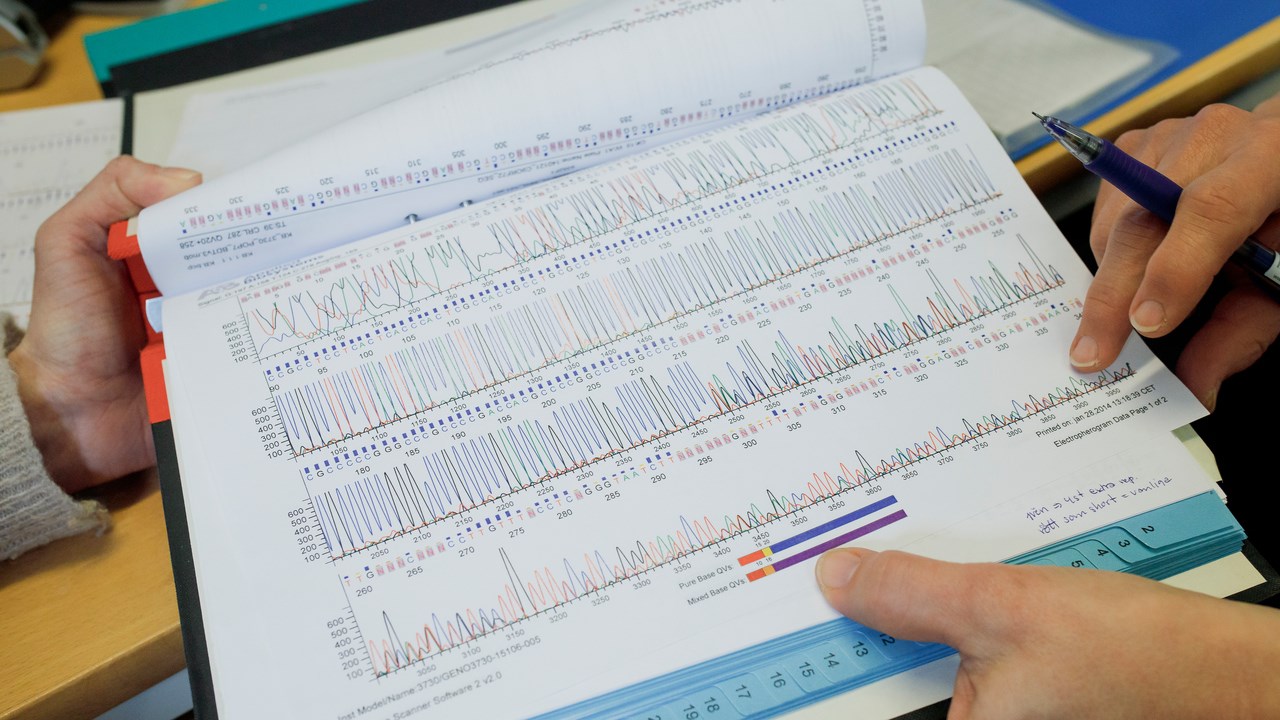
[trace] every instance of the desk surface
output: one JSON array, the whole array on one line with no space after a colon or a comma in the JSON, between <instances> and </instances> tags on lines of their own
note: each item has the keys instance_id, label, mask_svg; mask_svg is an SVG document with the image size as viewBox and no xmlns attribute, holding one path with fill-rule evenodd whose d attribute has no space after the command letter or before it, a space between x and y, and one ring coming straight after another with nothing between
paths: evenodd
<instances>
[{"instance_id":1,"label":"desk surface","mask_svg":"<svg viewBox=\"0 0 1280 720\"><path fill-rule=\"evenodd\" d=\"M157 479L153 471L113 483L95 494L112 510L114 529L101 537L81 536L55 542L0 567L0 718L91 718L167 678L184 667L180 628ZM1280 66L1280 21L1279 17L1090 124L1091 130L1111 138L1127 129L1149 125L1163 117L1185 115L1232 92ZM132 18L75 16L51 38L47 66L34 87L0 95L0 112L98 99L101 95L81 45L82 36L126 23ZM1016 163L1033 190L1041 194L1082 171L1077 163L1055 145L1039 150Z\"/></svg>"}]
</instances>

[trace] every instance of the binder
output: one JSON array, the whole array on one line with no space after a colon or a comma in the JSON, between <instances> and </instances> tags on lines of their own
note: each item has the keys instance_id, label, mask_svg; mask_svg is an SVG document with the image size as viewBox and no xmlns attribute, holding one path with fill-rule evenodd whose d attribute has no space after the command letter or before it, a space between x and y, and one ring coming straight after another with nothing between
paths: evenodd
<instances>
[{"instance_id":1,"label":"binder","mask_svg":"<svg viewBox=\"0 0 1280 720\"><path fill-rule=\"evenodd\" d=\"M186 662L194 707L201 718L217 718L217 713L195 568L179 471L162 364L164 357L163 335L144 320L147 336L145 345L140 351L140 364L147 410L156 453L162 505L166 526ZM160 296L142 258L135 230L136 218L113 224L109 230L107 252L110 258L124 262L134 289L140 311L145 319L146 303Z\"/></svg>"},{"instance_id":2,"label":"binder","mask_svg":"<svg viewBox=\"0 0 1280 720\"><path fill-rule=\"evenodd\" d=\"M632 717L650 720L768 718L948 657L955 651L939 644L904 641L842 618L686 668L539 717L545 718ZM1246 539L1242 528L1215 493L1207 492L1011 559L1009 563L1104 569L1163 579L1240 551ZM217 712L196 574L192 555L163 373L164 335L148 326L148 340L141 352L142 374L159 462L160 481L194 706L200 718L216 718ZM159 295L141 257L134 219L111 226L107 254L126 264L142 310ZM741 583L753 582L786 567L785 560L742 575ZM921 709L929 717L942 717L946 704ZM875 503L893 502L891 496Z\"/></svg>"},{"instance_id":3,"label":"binder","mask_svg":"<svg viewBox=\"0 0 1280 720\"><path fill-rule=\"evenodd\" d=\"M692 710L700 717L771 717L811 702L950 655L952 650L936 645L902 642L847 621L837 621L783 641L750 649L563 710L555 716L576 717L626 708L644 711L638 717L687 718ZM1079 538L1073 538L1009 562L1020 562L1106 568L1162 578L1201 563L1239 551L1245 538L1238 524L1210 492L1206 494ZM189 535L162 365L165 356L163 334L147 325L147 341L140 358L149 415L155 436L162 490L185 647L195 705L200 718L217 716ZM140 254L133 220L113 225L108 240L108 255L126 263L142 314L159 295ZM1182 528L1172 541L1155 543L1142 528L1170 525ZM227 38L219 47L245 44L252 34ZM119 76L131 77L129 73L152 64L143 60ZM345 11L334 11L331 22Z\"/></svg>"}]
</instances>

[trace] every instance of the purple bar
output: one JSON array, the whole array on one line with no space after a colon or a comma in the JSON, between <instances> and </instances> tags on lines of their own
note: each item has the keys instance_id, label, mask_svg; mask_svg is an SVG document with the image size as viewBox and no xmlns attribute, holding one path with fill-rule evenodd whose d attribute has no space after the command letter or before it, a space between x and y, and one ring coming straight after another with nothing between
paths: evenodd
<instances>
[{"instance_id":1,"label":"purple bar","mask_svg":"<svg viewBox=\"0 0 1280 720\"><path fill-rule=\"evenodd\" d=\"M772 564L773 570L777 572L853 540L905 518L907 514L902 510L898 510L893 513L805 550L801 552Z\"/></svg>"}]
</instances>

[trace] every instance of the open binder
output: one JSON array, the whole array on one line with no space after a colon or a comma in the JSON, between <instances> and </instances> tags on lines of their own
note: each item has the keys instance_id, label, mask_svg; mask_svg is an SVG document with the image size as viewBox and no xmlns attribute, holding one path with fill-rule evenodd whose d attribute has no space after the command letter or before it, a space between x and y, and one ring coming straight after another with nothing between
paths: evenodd
<instances>
[{"instance_id":1,"label":"open binder","mask_svg":"<svg viewBox=\"0 0 1280 720\"><path fill-rule=\"evenodd\" d=\"M942 645L910 642L840 619L683 669L545 715L558 718L629 717L663 720L689 718L767 718L911 670L954 654L954 650ZM1007 560L1012 563L1105 569L1164 579L1240 551L1246 536L1216 494L1206 493ZM217 717L199 604L198 584L190 554L180 479L176 464L161 362L164 357L163 337L152 330L141 357L148 404L161 460L161 475L193 693L200 717ZM138 252L127 222L114 225L108 247L112 257L127 262L141 305L158 295ZM757 578L774 571L772 564L752 572ZM755 559L773 556L774 547L751 555ZM844 544L837 540L814 547L820 550Z\"/></svg>"},{"instance_id":2,"label":"open binder","mask_svg":"<svg viewBox=\"0 0 1280 720\"><path fill-rule=\"evenodd\" d=\"M546 714L556 718L629 717L663 720L689 718L772 718L803 706L954 655L947 646L904 641L841 618L702 663ZM1237 522L1214 492L1205 493L1009 559L1010 563L1105 569L1164 579L1240 551L1246 537ZM200 717L217 717L199 604L198 582L190 555L180 477L177 469L162 366L164 351L162 335L149 330L148 346L140 354L148 405L161 461L161 476L193 694ZM126 261L142 307L158 294L143 264L127 221L113 225L109 243L111 257ZM779 543L749 556L751 561L779 555L788 546ZM855 540L842 535L812 548L811 554ZM775 572L772 563L747 575L756 578ZM821 536L821 527L800 535ZM1136 484L1118 492L1137 491ZM891 496L877 504L893 504Z\"/></svg>"},{"instance_id":3,"label":"open binder","mask_svg":"<svg viewBox=\"0 0 1280 720\"><path fill-rule=\"evenodd\" d=\"M738 168L717 170L724 184L699 188L707 197L696 211L679 207L660 208L643 217L638 231L628 230L608 237L601 246L547 248L547 267L528 264L542 256L532 251L516 263L523 271L506 277L502 268L493 271L495 279L490 286L470 280L440 295L444 300L433 300L430 295L412 299L421 304L392 320L366 325L354 333L334 333L331 328L318 328L318 336L335 338L280 361L280 364L258 363L270 387L294 382L295 389L301 388L295 380L275 381L304 366L346 358L334 366L334 376L349 370L353 388L361 382L347 343L369 343L368 348L382 352L377 339L381 334L401 331L396 325L410 323L429 331L438 313L457 313L456 318L477 322L479 308L498 312L493 298L510 297L508 302L525 301L534 296L515 295L504 283L542 284L544 276L552 294L565 282L563 267L585 268L597 262L612 262L633 250L637 268L647 261L660 261L661 254L654 254L655 236L681 238L686 225L726 221L743 213L742 202L755 203L760 208L778 209L768 204L799 188L852 178L855 164L867 166L867 172L877 172L874 159L879 154L899 155L904 159L902 174L916 173L912 178L929 178L940 185L960 177L977 184L986 173L999 192L989 192L982 200L964 199L948 207L943 215L920 221L917 227L927 229L927 236L913 238L915 244L895 244L902 232L869 232L866 247L884 246L884 251L875 260L849 264L849 268L818 278L815 274L810 295L819 303L834 307L832 298L847 289L861 293L881 274L905 285L904 274L930 253L961 253L965 246L1006 236L1004 229L1045 231L1038 219L1030 217L1029 192L1004 183L1017 174L991 160L990 148L982 145L970 110L957 100L958 95L932 73L907 71L884 82L867 81L868 95L856 96L858 83L837 84L789 108L785 127L766 124L775 114L764 109L742 113L748 135L736 137L731 124L719 129L719 134L706 142L723 142L726 146L745 137L756 143L767 134L794 131L796 135L776 141L792 153L804 144L804 128L812 126L816 117L840 123L862 111L867 116L889 113L894 102L905 103L905 98L926 108L928 103L937 103L946 113L931 110L873 136L875 141L833 142L831 147L812 146L813 156L793 175L773 177L778 164L757 176L730 177ZM1144 423L1167 410L1166 404L1181 405L1187 414L1185 398L1163 369L1153 365L1137 348L1131 356L1137 367L1122 366L1076 384L1071 379L1045 392L1041 404L1027 404L1023 414L1011 413L993 420L989 412L980 417L965 415L963 430L951 430L941 448L921 450L919 445L895 451L912 460L897 463L859 452L863 466L852 460L838 471L829 471L836 479L821 503L811 503L813 522L799 523L771 535L741 533L732 542L710 543L688 551L687 556L699 562L696 552L713 547L728 553L724 565L694 571L690 578L679 581L687 608L721 601L742 589L792 581L794 584L808 580L792 567L805 567L822 550L857 540L874 542L882 530L907 526L906 518L924 510L918 501L884 481L882 490L871 493L882 479L915 469L907 467L927 457L951 463L955 447L972 452L988 433L1009 428L1049 409L1078 403L1077 431L1068 428L1072 423L1050 418L1036 428L1053 442L1076 443L1073 448L1087 448L1102 434L1105 417L1112 423ZM508 395L495 395L487 401L458 402L439 407L426 403L412 408L404 398L382 400L387 406L401 404L387 411L381 429L331 429L307 415L314 400L291 406L283 391L274 390L279 431L273 431L273 441L288 439L298 460L297 473L309 488L307 506L289 517L303 523L296 527L324 538L316 544L332 563L368 556L385 543L396 543L396 554L369 560L362 572L368 574L367 584L342 582L354 594L359 587L405 582L415 568L427 567L427 563L444 563L446 552L456 552L458 546L436 539L410 544L414 532L447 518L450 522L465 520L464 527L456 531L461 535L483 537L497 528L531 527L530 535L543 531L533 525L519 525L513 514L519 514L523 507L498 508L485 502L473 502L467 511L452 511L421 523L399 522L397 527L374 527L372 518L376 505L385 519L412 506L420 508L449 491L443 485L429 487L424 480L423 490L410 490L398 473L382 472L379 457L420 447L424 453L432 453L450 433L441 433L446 425L453 431L473 421L467 418L484 414L492 405L520 409L525 395L523 387L513 387ZM611 677L600 681L603 691L577 696L567 689L558 698L537 704L538 709L528 714L558 717L636 716L654 718L770 717L856 687L871 687L877 681L946 657L952 651L942 646L906 642L844 620L828 620L783 633L757 631L754 636L759 640L705 658L706 651L688 653L689 661L645 660L645 668L663 668L662 671L642 673L644 677L633 682ZM230 280L230 289L213 280L197 297L193 294L167 293L163 322L151 325L148 346L142 351L143 376L159 455L190 674L200 717L214 717L228 706L243 708L250 694L235 684L245 681L244 670L227 660L217 661L217 647L248 639L241 631L227 624L234 602L223 596L213 610L219 620L205 620L209 594L225 595L234 590L217 583L206 585L211 577L225 580L232 575L201 569L199 546L203 537L205 562L208 562L212 537L203 505L183 502L189 497L189 475L198 456L190 455L181 474L178 466L182 464L182 449L190 449L191 438L174 438L183 429L183 418L170 422L171 404L190 421L192 410L203 407L203 401L185 397L172 404L173 393L195 392L195 385L208 385L209 379L192 380L193 358L205 351L187 322L202 323L207 308L231 303L236 297L253 298L274 293L280 303L289 302L287 297L261 284L261 280ZM1183 481L1162 476L1161 462L1181 473L1188 467L1171 458L1169 441L1126 458L1107 469L1122 470L1130 464L1152 470L1098 481L1085 481L1084 476L1068 478L1062 492L1046 494L1042 501L1022 506L1017 514L1038 534L1056 539L1050 542L1037 542L1033 549L998 558L1008 561L1118 570L1161 579L1239 551L1245 537L1210 483L1201 483L1199 492L1184 491L1177 500L1133 514L1121 513L1114 522L1089 527L1089 515L1111 512L1107 507L1148 502L1146 500ZM1011 342L1027 342L1041 328L1057 327L1071 310L1072 297L1056 293L1079 280L1078 270L1061 266L1061 257L1031 238L1011 237L991 262L992 273L974 281L973 287L988 287L993 296L1004 293L1010 309L1022 301L1042 296L1053 300L1052 307L1010 316L997 330L971 332L966 326L980 316L986 317L994 304L938 289L928 312L965 335L970 345L948 338L935 351L937 365L958 360L968 351L978 358L981 352L1000 352L1001 340L1020 336ZM354 628L361 636L377 631L384 636L379 645L365 641L370 650L362 662L351 667L377 676L382 683L406 676L406 668L415 671L431 668L422 676L438 690L433 692L433 702L448 709L473 700L472 691L496 680L470 674L465 684L452 679L473 671L467 664L437 669L436 661L426 662L422 656L447 658L441 662L451 662L447 649L431 652L393 619L398 610L384 610L379 617L371 606L355 609L355 602L348 606L349 617L334 617L330 632ZM570 387L579 371L591 378L607 379L615 364L629 362L630 353L644 353L646 358L662 353L679 354L681 349L715 336L738 339L733 328L773 317L788 317L806 303L781 290L774 291L777 297L760 300L761 307L733 308L715 327L689 330L678 337L655 335L634 348L619 348L602 354L596 365L540 371L538 381L530 381L527 392L550 399L542 384ZM441 229L478 221L486 211L500 214L516 204L532 201L529 195L496 194L489 202L443 215L440 226L428 218L315 256L300 258L289 272L278 276L281 282L304 283L303 277L319 276L341 266L343 251L374 257L377 253L396 253L395 247L430 247L430 238ZM846 404L867 402L885 387L908 393L896 380L875 380L873 377L846 377L815 396L770 408L769 421L781 426L821 421L818 418ZM110 230L109 255L126 262L142 307L149 317L157 318L157 298L163 297L150 266L143 259L138 220L120 223ZM630 468L601 472L600 481L605 489L573 484L555 485L551 501L529 492L526 517L543 512L541 503L556 502L559 508L589 508L607 491L632 493L641 474L656 470L632 471ZM794 380L804 373L819 374L815 368L856 367L861 361L828 348L826 356L817 351L800 353L791 360L777 360L774 379L791 372ZM752 435L767 441L768 432L758 430L746 418L731 421L745 429L728 428L723 431L723 441L715 436L687 444L692 459L731 452L726 446L751 442ZM606 183L617 176L609 174L609 166L573 165L583 171L556 180L556 192L569 194L583 190L579 182ZM375 710L385 705L387 712L412 705L411 692L403 689L380 694L381 700L353 694L347 698L347 709L357 709L373 702ZM338 470L332 468L377 468L387 481L380 485L360 485L358 476L344 486L323 486ZM637 466L679 467L681 449L635 449ZM527 566L523 570L503 547L493 552L513 587L528 586L532 580ZM924 384L927 373L951 372L935 365L935 357L905 358L898 377L922 377L918 382ZM469 632L477 648L496 640L497 629L516 625L515 622L488 622L483 633L475 630L484 623L470 623L468 632L441 620L455 633ZM531 637L512 630L503 657L542 652ZM734 390L726 380L719 400L708 401L715 411L732 415L730 405L748 407L746 401L732 399L734 393L745 392L746 380ZM907 152L949 137L963 142L929 151L942 154L954 150L945 162L933 163L926 156ZM553 615L549 607L540 606L529 590L511 600L529 618L545 613ZM641 571L638 565L624 578L637 584L652 572L651 578L673 571L673 565ZM256 337L252 328L234 329L235 338L228 335L228 345L250 342ZM990 216L985 205L989 198L1008 195L1012 209L998 209L992 204ZM1119 409L1112 413L1108 403L1094 402L1089 394L1117 391L1109 396ZM306 204L301 194L297 203L274 206L280 218ZM661 164L654 154L667 146L657 145L652 152L634 155L638 162ZM743 616L758 623L769 615L764 607L754 607ZM166 346L164 333L154 330L161 325L165 331L183 333L177 345ZM956 216L959 224L945 229L929 226L944 217ZM213 500L203 479L193 486L201 494L200 504ZM750 365L747 341L737 345L740 362ZM984 512L1003 517L1010 515L1007 507L987 507ZM574 597L608 598L598 587ZM878 352L892 344L890 340L862 345ZM620 290L618 304L641 297ZM672 147L687 152L700 136ZM234 380L218 377L213 383L227 383L226 392L233 392ZM536 489L532 483L512 490L513 496ZM839 91L852 91L851 99L840 105ZM219 673L237 673L236 681L219 680ZM978 148L970 161L961 152L965 147ZM260 215L271 205L250 201ZM166 370L166 355L171 361L179 353L183 359ZM1082 533L1067 529L1073 522L1089 528ZM967 537L982 523L970 524L960 535ZM336 418L343 401L327 405ZM848 348L854 345L857 334L850 326ZM246 219L242 225L261 224L265 218ZM585 347L590 362L599 347ZM762 514L747 529L763 527ZM284 623L285 618L267 611L266 616ZM925 313L923 304L912 305L912 312ZM803 324L787 325L788 332L806 327ZM977 168L972 175L964 175L962 167ZM896 175L898 170L880 174L877 179ZM620 393L632 392L615 380ZM179 376L182 380L171 388L166 384ZM354 693L364 692L363 685L352 685ZM664 162L680 162L683 156L673 156ZM602 649L600 657L614 657L615 654ZM731 643L719 642L708 647L729 647ZM504 430L494 429L488 435L496 438ZM582 578L598 571L579 570ZM898 302L919 302L919 295ZM814 613L811 597L805 611ZM526 715L524 709L513 709L512 714ZM590 303L584 303L580 312L588 313ZM1099 421L1082 421L1086 413ZM258 450L247 446L242 452L249 454ZM830 253L849 252L834 246ZM779 269L789 260L777 259ZM690 366L691 378L700 369ZM850 229L858 224L847 218ZM510 427L516 423L504 421L501 424ZM894 334L886 329L882 338ZM167 308L174 302L174 315ZM873 95L882 105L873 105ZM581 287L591 283L584 277Z\"/></svg>"}]
</instances>

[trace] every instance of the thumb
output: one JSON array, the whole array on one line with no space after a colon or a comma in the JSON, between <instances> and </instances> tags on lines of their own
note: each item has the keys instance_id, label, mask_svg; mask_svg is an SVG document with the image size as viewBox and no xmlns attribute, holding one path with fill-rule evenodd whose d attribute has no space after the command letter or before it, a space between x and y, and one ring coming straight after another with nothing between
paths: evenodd
<instances>
[{"instance_id":1,"label":"thumb","mask_svg":"<svg viewBox=\"0 0 1280 720\"><path fill-rule=\"evenodd\" d=\"M112 160L74 197L48 219L42 228L50 237L74 238L99 253L105 251L106 229L113 223L133 217L142 209L197 185L201 182L201 175L196 171L180 168L167 168L140 161L124 154Z\"/></svg>"},{"instance_id":2,"label":"thumb","mask_svg":"<svg viewBox=\"0 0 1280 720\"><path fill-rule=\"evenodd\" d=\"M997 564L983 563L963 564L939 561L899 551L876 552L858 548L841 548L822 554L816 567L817 579L826 600L835 609L856 622L905 640L943 643L965 653L981 650L993 616L999 616L998 599L992 596L992 588L1001 587L996 575L1007 568Z\"/></svg>"}]
</instances>

